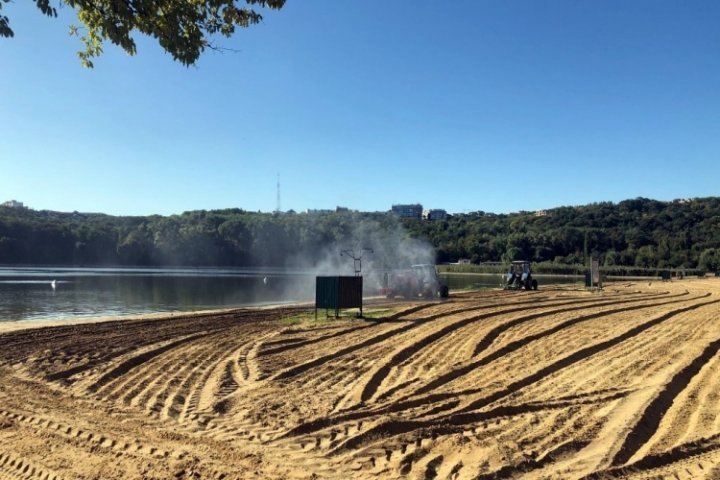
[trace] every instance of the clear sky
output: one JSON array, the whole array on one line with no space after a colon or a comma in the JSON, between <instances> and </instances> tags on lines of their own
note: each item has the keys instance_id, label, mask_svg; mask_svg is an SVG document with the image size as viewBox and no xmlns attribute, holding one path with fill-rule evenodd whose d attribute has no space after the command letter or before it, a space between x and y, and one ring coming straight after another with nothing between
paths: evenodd
<instances>
[{"instance_id":1,"label":"clear sky","mask_svg":"<svg viewBox=\"0 0 720 480\"><path fill-rule=\"evenodd\" d=\"M67 34L69 24L77 22L67 6L56 20L42 16L32 2L18 1L2 5L16 36L0 40L0 201L16 199L35 209L133 214L173 214L187 210L237 207L253 211L273 211L276 206L276 180L280 173L282 209L334 208L338 205L365 211L385 211L394 203L421 203L427 208L444 208L453 213L480 210L498 213L646 197L663 200L720 195L720 2L716 0L458 0L443 2L427 0L360 1L290 0L280 12L266 12L264 23L216 42L238 53L205 53L196 67L184 68L152 41L138 36L138 55L131 57L109 43L91 71L81 67L76 55L81 43Z\"/></svg>"}]
</instances>

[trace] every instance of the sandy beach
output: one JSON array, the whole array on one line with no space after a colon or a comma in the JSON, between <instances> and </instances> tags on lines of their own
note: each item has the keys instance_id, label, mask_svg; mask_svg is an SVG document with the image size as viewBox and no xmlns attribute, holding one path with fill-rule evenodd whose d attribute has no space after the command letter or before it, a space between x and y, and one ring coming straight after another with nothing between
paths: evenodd
<instances>
[{"instance_id":1,"label":"sandy beach","mask_svg":"<svg viewBox=\"0 0 720 480\"><path fill-rule=\"evenodd\" d=\"M720 279L709 278L669 282L622 282L592 293L576 286L549 286L536 291L491 291L457 293L445 302L374 300L366 309L373 318L313 321L313 310L306 305L72 322L9 324L0 326L0 479L231 479L260 478L319 479L662 478L675 479L720 478L720 314Z\"/></svg>"}]
</instances>

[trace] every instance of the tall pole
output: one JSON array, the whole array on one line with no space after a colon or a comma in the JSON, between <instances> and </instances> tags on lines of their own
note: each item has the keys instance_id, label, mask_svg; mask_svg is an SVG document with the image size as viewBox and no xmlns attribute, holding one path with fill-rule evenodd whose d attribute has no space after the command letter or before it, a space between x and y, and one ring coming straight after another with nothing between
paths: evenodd
<instances>
[{"instance_id":1,"label":"tall pole","mask_svg":"<svg viewBox=\"0 0 720 480\"><path fill-rule=\"evenodd\" d=\"M280 213L281 211L281 207L280 186L280 175L278 172L277 177L277 194L276 209L276 213Z\"/></svg>"},{"instance_id":2,"label":"tall pole","mask_svg":"<svg viewBox=\"0 0 720 480\"><path fill-rule=\"evenodd\" d=\"M340 254L341 256L346 255L354 260L354 271L356 277L361 276L362 262L362 257L365 252L373 253L373 249L365 247L361 248L358 254L355 253L354 249L350 249L342 250Z\"/></svg>"}]
</instances>

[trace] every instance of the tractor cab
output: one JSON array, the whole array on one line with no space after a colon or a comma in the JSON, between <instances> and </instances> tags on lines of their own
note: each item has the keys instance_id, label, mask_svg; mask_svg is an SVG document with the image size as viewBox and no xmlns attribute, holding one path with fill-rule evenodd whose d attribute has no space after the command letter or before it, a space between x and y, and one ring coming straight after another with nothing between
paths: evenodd
<instances>
[{"instance_id":1,"label":"tractor cab","mask_svg":"<svg viewBox=\"0 0 720 480\"><path fill-rule=\"evenodd\" d=\"M427 264L416 264L411 266L411 268L416 276L421 282L426 283L433 282L437 277L435 265Z\"/></svg>"},{"instance_id":2,"label":"tractor cab","mask_svg":"<svg viewBox=\"0 0 720 480\"><path fill-rule=\"evenodd\" d=\"M398 295L408 299L418 298L420 295L424 298L446 298L448 295L448 287L438 275L435 265L429 264L416 264L407 269L403 269L390 272L385 272L379 293L389 298L393 298Z\"/></svg>"},{"instance_id":3,"label":"tractor cab","mask_svg":"<svg viewBox=\"0 0 720 480\"><path fill-rule=\"evenodd\" d=\"M505 281L505 289L516 289L537 290L538 285L536 280L532 278L532 267L530 261L522 260L511 262Z\"/></svg>"},{"instance_id":4,"label":"tractor cab","mask_svg":"<svg viewBox=\"0 0 720 480\"><path fill-rule=\"evenodd\" d=\"M438 296L445 299L448 295L448 288L440 278L438 275L436 267L434 264L416 264L411 266L411 268L415 275L418 281L422 295L427 298Z\"/></svg>"}]
</instances>

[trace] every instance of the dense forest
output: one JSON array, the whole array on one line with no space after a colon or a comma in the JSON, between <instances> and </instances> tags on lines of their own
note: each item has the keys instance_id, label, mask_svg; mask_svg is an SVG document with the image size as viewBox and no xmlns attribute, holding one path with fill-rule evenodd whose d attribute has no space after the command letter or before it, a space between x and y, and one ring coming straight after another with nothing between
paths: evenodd
<instances>
[{"instance_id":1,"label":"dense forest","mask_svg":"<svg viewBox=\"0 0 720 480\"><path fill-rule=\"evenodd\" d=\"M385 243L383 263L389 264L411 246L426 242L432 246L438 263L455 262L464 257L475 263L523 259L565 265L584 264L589 256L599 257L604 266L624 266L650 269L669 268L695 268L707 271L720 270L720 198L713 197L667 202L639 198L616 203L606 202L574 207L562 207L548 210L540 217L534 212L499 214L481 212L453 215L443 221L400 220L387 213L342 212L324 213L256 213L235 209L187 212L173 216L117 217L100 214L64 213L23 208L0 207L0 264L12 265L242 266L309 266L345 245L377 247L379 243Z\"/></svg>"}]
</instances>

